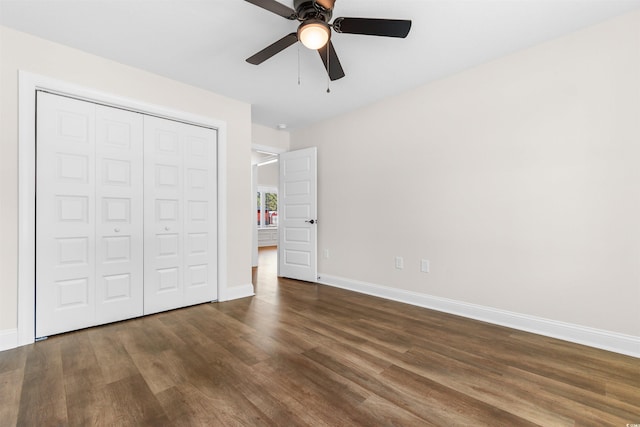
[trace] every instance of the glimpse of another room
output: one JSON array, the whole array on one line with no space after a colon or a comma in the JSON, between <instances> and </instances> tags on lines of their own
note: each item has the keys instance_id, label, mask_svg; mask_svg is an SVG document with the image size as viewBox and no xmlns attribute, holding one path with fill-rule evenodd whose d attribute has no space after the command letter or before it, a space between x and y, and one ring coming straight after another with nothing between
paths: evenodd
<instances>
[{"instance_id":1,"label":"glimpse of another room","mask_svg":"<svg viewBox=\"0 0 640 427\"><path fill-rule=\"evenodd\" d=\"M257 230L256 241L257 243L256 248L271 247L277 247L278 241L278 186L279 174L278 155L270 152L255 150L252 153L252 162L254 174L254 189L255 199L254 204L256 216L255 217L255 223Z\"/></svg>"}]
</instances>

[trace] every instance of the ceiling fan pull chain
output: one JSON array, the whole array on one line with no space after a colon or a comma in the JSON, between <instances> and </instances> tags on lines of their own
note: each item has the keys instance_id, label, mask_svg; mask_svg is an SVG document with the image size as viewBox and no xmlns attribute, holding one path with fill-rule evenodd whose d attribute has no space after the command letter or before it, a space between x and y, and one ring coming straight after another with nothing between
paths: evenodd
<instances>
[{"instance_id":1,"label":"ceiling fan pull chain","mask_svg":"<svg viewBox=\"0 0 640 427\"><path fill-rule=\"evenodd\" d=\"M300 46L298 43L297 49L298 47L297 51L298 69L298 85L299 87L301 82L300 75Z\"/></svg>"},{"instance_id":2,"label":"ceiling fan pull chain","mask_svg":"<svg viewBox=\"0 0 640 427\"><path fill-rule=\"evenodd\" d=\"M329 64L330 60L329 57L330 59L329 49L330 47L327 43L327 67L326 67L328 71L327 74L327 88L326 92L329 93L330 93L330 83L331 81L329 73L330 68Z\"/></svg>"}]
</instances>

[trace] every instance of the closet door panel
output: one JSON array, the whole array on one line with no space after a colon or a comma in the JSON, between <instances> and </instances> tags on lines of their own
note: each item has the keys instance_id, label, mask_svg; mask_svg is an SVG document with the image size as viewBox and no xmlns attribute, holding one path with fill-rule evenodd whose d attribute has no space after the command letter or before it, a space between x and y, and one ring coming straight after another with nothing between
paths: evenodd
<instances>
[{"instance_id":1,"label":"closet door panel","mask_svg":"<svg viewBox=\"0 0 640 427\"><path fill-rule=\"evenodd\" d=\"M143 315L143 119L141 114L108 107L96 106L96 308L96 319L99 324Z\"/></svg>"},{"instance_id":2,"label":"closet door panel","mask_svg":"<svg viewBox=\"0 0 640 427\"><path fill-rule=\"evenodd\" d=\"M145 235L144 288L144 313L148 314L183 306L184 249L183 224L183 146L180 123L148 116L144 116L144 186L144 231Z\"/></svg>"},{"instance_id":3,"label":"closet door panel","mask_svg":"<svg viewBox=\"0 0 640 427\"><path fill-rule=\"evenodd\" d=\"M217 135L215 130L152 117L145 117L145 291L145 314L210 301L217 299L217 180L216 169Z\"/></svg>"},{"instance_id":4,"label":"closet door panel","mask_svg":"<svg viewBox=\"0 0 640 427\"><path fill-rule=\"evenodd\" d=\"M90 326L95 323L95 183L94 177L95 157L95 105L38 91L36 186L36 338Z\"/></svg>"},{"instance_id":5,"label":"closet door panel","mask_svg":"<svg viewBox=\"0 0 640 427\"><path fill-rule=\"evenodd\" d=\"M184 184L185 216L185 305L217 300L217 241L216 148L217 135L214 130L193 126L185 126L185 154L184 158L185 178Z\"/></svg>"}]
</instances>

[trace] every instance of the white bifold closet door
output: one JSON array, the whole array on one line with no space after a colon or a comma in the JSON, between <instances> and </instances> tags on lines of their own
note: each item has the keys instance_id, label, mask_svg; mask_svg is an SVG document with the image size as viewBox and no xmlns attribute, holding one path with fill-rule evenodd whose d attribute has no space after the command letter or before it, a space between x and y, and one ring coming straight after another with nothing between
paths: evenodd
<instances>
[{"instance_id":1,"label":"white bifold closet door","mask_svg":"<svg viewBox=\"0 0 640 427\"><path fill-rule=\"evenodd\" d=\"M37 139L36 262L36 336L41 337L103 323L143 315L143 182L142 143L143 115L46 93L38 92Z\"/></svg>"},{"instance_id":2,"label":"white bifold closet door","mask_svg":"<svg viewBox=\"0 0 640 427\"><path fill-rule=\"evenodd\" d=\"M36 153L36 338L217 299L217 257L216 130L205 128L38 91Z\"/></svg>"},{"instance_id":3,"label":"white bifold closet door","mask_svg":"<svg viewBox=\"0 0 640 427\"><path fill-rule=\"evenodd\" d=\"M145 290L144 309L146 314L199 303L217 299L217 243L216 146L217 136L215 130L145 115L144 123L145 193L144 199L145 223Z\"/></svg>"}]
</instances>

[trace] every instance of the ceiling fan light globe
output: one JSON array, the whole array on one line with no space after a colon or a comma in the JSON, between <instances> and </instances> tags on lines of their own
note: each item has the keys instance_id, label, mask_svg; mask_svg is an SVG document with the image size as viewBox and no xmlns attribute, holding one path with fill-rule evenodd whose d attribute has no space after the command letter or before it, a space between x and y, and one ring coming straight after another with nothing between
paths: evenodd
<instances>
[{"instance_id":1,"label":"ceiling fan light globe","mask_svg":"<svg viewBox=\"0 0 640 427\"><path fill-rule=\"evenodd\" d=\"M312 50L316 50L326 45L330 37L330 29L327 24L321 21L317 21L315 22L303 23L298 30L298 37L304 46Z\"/></svg>"}]
</instances>

